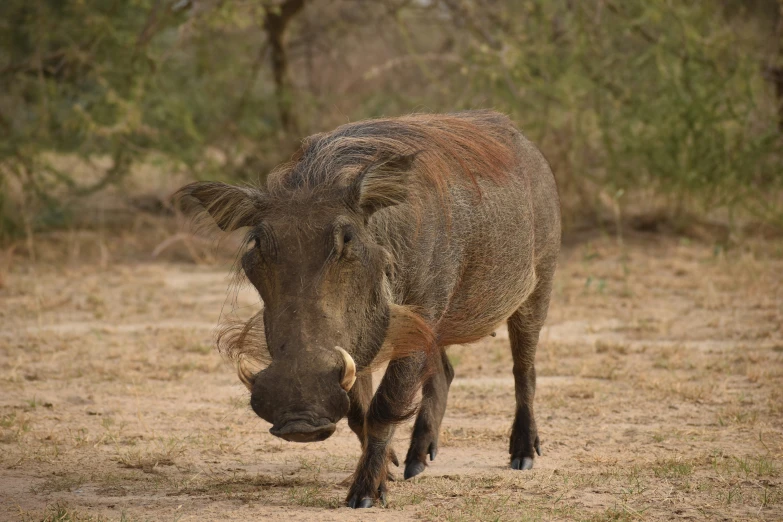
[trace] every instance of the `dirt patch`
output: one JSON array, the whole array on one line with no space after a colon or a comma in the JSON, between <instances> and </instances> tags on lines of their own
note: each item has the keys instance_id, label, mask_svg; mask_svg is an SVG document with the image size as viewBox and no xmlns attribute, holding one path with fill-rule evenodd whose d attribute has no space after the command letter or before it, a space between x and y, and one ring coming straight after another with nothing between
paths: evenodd
<instances>
[{"instance_id":1,"label":"dirt patch","mask_svg":"<svg viewBox=\"0 0 783 522\"><path fill-rule=\"evenodd\" d=\"M389 520L412 519L481 520L574 519L611 520L696 518L781 520L783 511L783 244L759 243L727 253L715 247L654 235L623 243L607 237L568 248L562 256L550 314L537 357L538 381L537 415L544 453L531 473L508 470L507 442L515 401L506 331L474 345L449 349L457 376L451 391L438 457L419 478L390 485L390 507L357 513L342 507L347 490L341 483L352 472L359 454L358 442L344 423L325 443L298 445L274 438L248 407L246 391L212 348L212 333L222 309L232 306L248 314L258 308L258 297L248 289L227 300L228 264L140 263L12 262L4 276L0 302L0 519L20 520L245 520L250 519ZM404 455L410 426L402 426L394 443L397 453Z\"/></svg>"}]
</instances>

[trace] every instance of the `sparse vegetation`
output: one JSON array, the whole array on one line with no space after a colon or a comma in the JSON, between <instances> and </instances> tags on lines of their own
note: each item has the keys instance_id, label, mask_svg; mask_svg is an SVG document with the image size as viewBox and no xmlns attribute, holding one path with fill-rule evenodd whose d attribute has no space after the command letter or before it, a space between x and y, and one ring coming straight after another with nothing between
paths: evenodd
<instances>
[{"instance_id":1,"label":"sparse vegetation","mask_svg":"<svg viewBox=\"0 0 783 522\"><path fill-rule=\"evenodd\" d=\"M414 481L402 481L398 467L384 516L438 520L668 520L675 516L775 519L783 512L782 489L780 379L783 371L778 300L783 259L769 243L753 246L752 254L729 250L716 259L711 245L668 238L626 237L622 246L610 236L568 248L560 267L548 325L540 336L537 406L543 454L530 474L507 470L507 448L514 394L505 329L475 346L452 346L450 356L458 362L436 460ZM333 437L320 444L298 445L273 438L248 406L246 392L216 354L198 347L209 346L216 306L225 301L223 268L138 264L116 266L64 267L39 260L32 271L16 270L0 295L3 323L0 339L0 489L12 491L0 508L25 520L170 520L264 517L282 508L304 518L347 518L353 515L341 507L347 489L341 484L353 471L360 444L343 423ZM586 273L609 282L620 276L632 293L627 306L619 307L610 284L605 292L583 292ZM99 297L105 309L106 322L95 323L85 292ZM240 291L235 306L251 309L259 304L253 293ZM393 446L405 449L409 430L402 427ZM51 295L27 293L33 285L54 289ZM704 299L714 303L706 309L693 306ZM65 301L85 306L48 306Z\"/></svg>"},{"instance_id":2,"label":"sparse vegetation","mask_svg":"<svg viewBox=\"0 0 783 522\"><path fill-rule=\"evenodd\" d=\"M0 240L46 229L78 226L86 221L84 198L118 184L124 188L109 198L126 210L160 212L160 201L123 196L123 192L146 184L145 168L192 177L253 180L290 156L302 136L332 128L343 121L422 110L447 111L488 106L508 113L541 146L559 175L568 228L634 219L640 205L649 213L630 223L644 231L666 226L681 231L693 226L688 215L708 216L736 230L741 217L781 227L780 173L783 168L776 91L783 53L778 26L778 0L658 2L440 0L432 2L303 2L287 0L257 4L231 0L220 2L159 2L143 0L111 7L100 3L6 0L0 8L0 86L5 96L0 101ZM586 278L590 291L609 291L611 280Z\"/></svg>"},{"instance_id":3,"label":"sparse vegetation","mask_svg":"<svg viewBox=\"0 0 783 522\"><path fill-rule=\"evenodd\" d=\"M656 477L681 477L691 475L693 472L693 465L687 462L680 460L672 459L674 460L665 460L657 463L653 470Z\"/></svg>"},{"instance_id":4,"label":"sparse vegetation","mask_svg":"<svg viewBox=\"0 0 783 522\"><path fill-rule=\"evenodd\" d=\"M11 412L0 417L0 443L12 443L21 439L25 433L29 432L31 428L31 424L29 418L23 414L19 414L15 412Z\"/></svg>"},{"instance_id":5,"label":"sparse vegetation","mask_svg":"<svg viewBox=\"0 0 783 522\"><path fill-rule=\"evenodd\" d=\"M86 480L83 476L77 475L64 475L62 476L56 476L46 480L41 484L32 488L31 491L36 494L45 494L64 491L69 492L77 488L86 482Z\"/></svg>"}]
</instances>

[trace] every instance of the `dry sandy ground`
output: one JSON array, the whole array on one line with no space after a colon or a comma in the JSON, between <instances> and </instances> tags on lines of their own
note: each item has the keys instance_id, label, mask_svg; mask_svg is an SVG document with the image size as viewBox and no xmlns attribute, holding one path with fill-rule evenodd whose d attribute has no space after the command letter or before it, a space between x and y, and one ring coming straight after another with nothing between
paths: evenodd
<instances>
[{"instance_id":1,"label":"dry sandy ground","mask_svg":"<svg viewBox=\"0 0 783 522\"><path fill-rule=\"evenodd\" d=\"M598 238L568 247L563 254L547 328L543 331L537 361L539 376L537 412L544 453L530 473L508 469L507 441L514 405L510 358L505 331L470 347L453 347L450 352L456 371L436 461L416 480L390 484L390 506L357 513L341 506L347 490L341 483L353 470L360 447L345 423L326 442L300 445L274 438L247 405L248 394L212 347L212 333L222 308L230 305L226 265L141 260L122 255L123 247L101 247L88 256L89 236L77 250L56 248L32 261L18 251L0 266L0 519L5 520L374 520L436 519L453 520L566 520L783 519L783 242L746 245L729 251L676 238L652 236L627 239ZM242 290L236 304L249 314L259 303L252 291ZM404 456L409 426L401 426L394 447Z\"/></svg>"}]
</instances>

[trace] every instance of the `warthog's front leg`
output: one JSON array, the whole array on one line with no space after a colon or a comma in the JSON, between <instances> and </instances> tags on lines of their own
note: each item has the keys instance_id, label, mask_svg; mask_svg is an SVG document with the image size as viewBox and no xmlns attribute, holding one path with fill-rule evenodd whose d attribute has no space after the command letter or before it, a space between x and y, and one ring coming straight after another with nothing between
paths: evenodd
<instances>
[{"instance_id":1,"label":"warthog's front leg","mask_svg":"<svg viewBox=\"0 0 783 522\"><path fill-rule=\"evenodd\" d=\"M348 506L354 508L373 507L373 502L377 499L385 506L386 500L387 467L392 454L390 445L396 424L410 417L416 410L413 403L419 386L425 363L425 357L423 353L392 361L389 365L381 383L370 405L365 422L365 438L362 455L357 466L347 498Z\"/></svg>"},{"instance_id":2,"label":"warthog's front leg","mask_svg":"<svg viewBox=\"0 0 783 522\"><path fill-rule=\"evenodd\" d=\"M353 387L348 394L350 401L350 408L347 416L349 427L357 435L363 451L366 443L365 423L368 410L373 397L372 378L372 374L368 372L364 374L359 375ZM390 452L389 462L398 467L399 462L392 449ZM353 476L349 476L342 484L349 485L353 482ZM391 471L387 471L387 479L391 481L395 480Z\"/></svg>"},{"instance_id":3,"label":"warthog's front leg","mask_svg":"<svg viewBox=\"0 0 783 522\"><path fill-rule=\"evenodd\" d=\"M364 449L365 439L365 419L373 395L372 384L372 374L368 372L359 375L353 387L348 393L350 404L349 410L347 418L350 429L356 434Z\"/></svg>"}]
</instances>

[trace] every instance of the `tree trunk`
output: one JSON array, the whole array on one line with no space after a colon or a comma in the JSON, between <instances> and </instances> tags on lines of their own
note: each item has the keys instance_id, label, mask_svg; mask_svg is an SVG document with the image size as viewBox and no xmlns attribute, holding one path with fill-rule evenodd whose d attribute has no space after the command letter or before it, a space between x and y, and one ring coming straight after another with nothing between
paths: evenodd
<instances>
[{"instance_id":1,"label":"tree trunk","mask_svg":"<svg viewBox=\"0 0 783 522\"><path fill-rule=\"evenodd\" d=\"M292 110L292 96L290 80L288 73L288 61L284 42L286 30L290 21L304 6L306 0L286 0L278 6L266 8L266 15L264 26L267 36L271 53L271 63L273 74L279 115L282 128L287 133L295 133L297 129L296 118Z\"/></svg>"}]
</instances>

